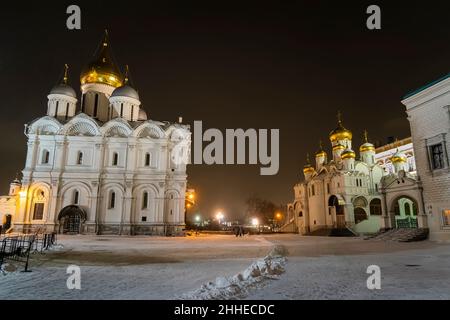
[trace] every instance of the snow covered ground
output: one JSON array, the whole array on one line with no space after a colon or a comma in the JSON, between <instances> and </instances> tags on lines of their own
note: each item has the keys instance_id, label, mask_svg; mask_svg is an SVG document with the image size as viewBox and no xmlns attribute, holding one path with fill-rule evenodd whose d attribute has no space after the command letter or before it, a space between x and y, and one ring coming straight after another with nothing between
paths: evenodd
<instances>
[{"instance_id":1,"label":"snow covered ground","mask_svg":"<svg viewBox=\"0 0 450 320\"><path fill-rule=\"evenodd\" d=\"M361 299L424 299L429 298L450 299L450 244L438 244L430 242L410 243L401 243L366 241L356 238L303 237L296 235L247 236L242 238L226 235L202 235L197 237L176 238L146 237L80 236L62 236L57 240L64 247L39 255L33 255L31 262L32 273L10 272L0 276L0 299ZM381 266L381 290L368 290L366 286L366 268L373 264ZM73 263L81 267L81 290L68 290L66 268Z\"/></svg>"}]
</instances>

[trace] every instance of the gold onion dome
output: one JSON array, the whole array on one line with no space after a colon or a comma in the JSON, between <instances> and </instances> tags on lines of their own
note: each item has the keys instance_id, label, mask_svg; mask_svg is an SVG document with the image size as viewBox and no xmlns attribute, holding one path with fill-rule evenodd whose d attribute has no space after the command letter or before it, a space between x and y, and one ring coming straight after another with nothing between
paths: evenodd
<instances>
[{"instance_id":1,"label":"gold onion dome","mask_svg":"<svg viewBox=\"0 0 450 320\"><path fill-rule=\"evenodd\" d=\"M307 155L307 162L304 167L303 170L304 174L306 174L311 173L315 171L314 167L310 164L309 155L308 153Z\"/></svg>"},{"instance_id":2,"label":"gold onion dome","mask_svg":"<svg viewBox=\"0 0 450 320\"><path fill-rule=\"evenodd\" d=\"M363 142L364 142L360 147L360 152L375 151L375 149L374 145L369 142L368 141L368 134L366 130L364 132L364 137Z\"/></svg>"},{"instance_id":3,"label":"gold onion dome","mask_svg":"<svg viewBox=\"0 0 450 320\"><path fill-rule=\"evenodd\" d=\"M318 158L319 157L326 157L327 155L325 151L323 150L322 141L320 141L319 146L319 150L317 151L315 156Z\"/></svg>"},{"instance_id":4,"label":"gold onion dome","mask_svg":"<svg viewBox=\"0 0 450 320\"><path fill-rule=\"evenodd\" d=\"M341 150L345 150L345 146L342 145L342 144L338 144L334 146L333 147L333 151Z\"/></svg>"},{"instance_id":5,"label":"gold onion dome","mask_svg":"<svg viewBox=\"0 0 450 320\"><path fill-rule=\"evenodd\" d=\"M394 163L406 163L407 161L407 157L401 152L397 149L396 153L390 158L391 162Z\"/></svg>"},{"instance_id":6,"label":"gold onion dome","mask_svg":"<svg viewBox=\"0 0 450 320\"><path fill-rule=\"evenodd\" d=\"M352 138L352 132L344 127L342 123L341 115L342 114L338 113L338 127L332 131L330 132L329 137L331 142L339 141L342 140L347 139L351 140Z\"/></svg>"},{"instance_id":7,"label":"gold onion dome","mask_svg":"<svg viewBox=\"0 0 450 320\"><path fill-rule=\"evenodd\" d=\"M123 77L119 69L115 64L113 60L110 47L108 33L105 29L105 33L101 43L95 53L92 61L86 66L83 69L80 76L80 80L81 84L96 83L104 84L112 86L116 88L122 86L122 81Z\"/></svg>"},{"instance_id":8,"label":"gold onion dome","mask_svg":"<svg viewBox=\"0 0 450 320\"><path fill-rule=\"evenodd\" d=\"M354 160L356 157L356 155L354 151L347 146L347 148L342 152L341 157L342 160L347 159L353 158Z\"/></svg>"}]
</instances>

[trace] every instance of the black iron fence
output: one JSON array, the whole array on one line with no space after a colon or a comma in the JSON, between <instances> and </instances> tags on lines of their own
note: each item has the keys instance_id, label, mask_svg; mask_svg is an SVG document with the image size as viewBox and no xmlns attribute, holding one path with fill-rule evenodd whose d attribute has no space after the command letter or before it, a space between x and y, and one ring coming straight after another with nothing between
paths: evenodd
<instances>
[{"instance_id":1,"label":"black iron fence","mask_svg":"<svg viewBox=\"0 0 450 320\"><path fill-rule=\"evenodd\" d=\"M24 265L24 272L32 272L29 269L29 265L30 253L41 253L45 250L48 250L51 246L56 245L57 240L56 237L56 233L37 233L35 234L26 234L6 236L0 240L0 267L7 261L15 262Z\"/></svg>"}]
</instances>

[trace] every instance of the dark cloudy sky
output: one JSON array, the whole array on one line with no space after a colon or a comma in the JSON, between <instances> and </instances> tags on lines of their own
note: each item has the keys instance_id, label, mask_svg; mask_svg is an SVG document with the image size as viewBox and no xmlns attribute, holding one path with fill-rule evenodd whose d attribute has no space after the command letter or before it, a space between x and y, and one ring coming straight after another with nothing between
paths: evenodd
<instances>
[{"instance_id":1,"label":"dark cloudy sky","mask_svg":"<svg viewBox=\"0 0 450 320\"><path fill-rule=\"evenodd\" d=\"M306 152L316 152L319 138L324 140L329 151L328 134L336 125L336 111L343 111L345 125L354 131L355 150L359 144L361 133L366 127L372 140L384 141L387 136L405 137L409 135L409 127L401 101L402 95L450 72L450 30L448 1L374 1L382 8L382 31L370 31L365 28L367 1L312 1L280 2L184 1L129 1L41 1L2 5L0 12L0 74L2 155L0 159L0 189L4 194L16 171L23 170L26 145L22 125L46 113L46 94L60 77L63 63L71 65L71 85L79 90L79 71L88 60L97 46L104 28L109 28L115 58L121 65L128 64L144 106L152 119L174 121L181 115L187 123L203 119L204 127L227 128L280 128L280 170L277 176L259 176L259 166L191 166L188 170L190 184L198 191L201 212L205 215L221 208L229 215L239 214L247 197L253 193L278 203L286 203L293 199L292 187L300 178ZM82 31L66 30L66 6L77 3L82 8Z\"/></svg>"}]
</instances>

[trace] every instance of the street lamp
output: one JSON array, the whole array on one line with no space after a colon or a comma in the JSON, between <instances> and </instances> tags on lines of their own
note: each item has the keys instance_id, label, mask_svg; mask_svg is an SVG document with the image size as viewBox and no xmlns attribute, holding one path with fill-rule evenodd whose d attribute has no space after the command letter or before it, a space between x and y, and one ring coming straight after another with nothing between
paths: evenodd
<instances>
[{"instance_id":1,"label":"street lamp","mask_svg":"<svg viewBox=\"0 0 450 320\"><path fill-rule=\"evenodd\" d=\"M253 218L252 221L252 225L256 227L257 226L259 225L259 222L257 218Z\"/></svg>"},{"instance_id":2,"label":"street lamp","mask_svg":"<svg viewBox=\"0 0 450 320\"><path fill-rule=\"evenodd\" d=\"M216 215L216 217L219 222L219 225L224 218L224 214L223 213L219 211Z\"/></svg>"}]
</instances>

